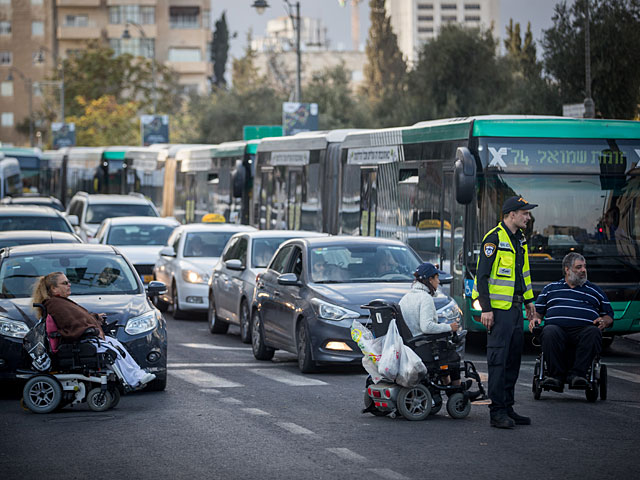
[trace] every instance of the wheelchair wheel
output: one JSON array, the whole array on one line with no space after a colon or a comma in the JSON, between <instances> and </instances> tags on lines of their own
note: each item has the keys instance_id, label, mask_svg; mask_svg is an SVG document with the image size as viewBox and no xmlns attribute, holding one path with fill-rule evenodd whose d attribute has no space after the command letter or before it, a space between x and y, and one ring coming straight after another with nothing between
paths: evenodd
<instances>
[{"instance_id":1,"label":"wheelchair wheel","mask_svg":"<svg viewBox=\"0 0 640 480\"><path fill-rule=\"evenodd\" d=\"M103 391L100 387L96 387L89 391L87 395L87 403L89 407L92 411L101 412L105 411L110 408L110 407L113 402L113 398L111 394L108 390Z\"/></svg>"},{"instance_id":2,"label":"wheelchair wheel","mask_svg":"<svg viewBox=\"0 0 640 480\"><path fill-rule=\"evenodd\" d=\"M49 413L55 410L62 400L62 388L59 382L53 377L43 375L39 375L28 380L23 389L23 403L29 410L35 413Z\"/></svg>"},{"instance_id":3,"label":"wheelchair wheel","mask_svg":"<svg viewBox=\"0 0 640 480\"><path fill-rule=\"evenodd\" d=\"M455 419L460 419L464 418L468 416L471 410L471 404L469 400L465 397L463 393L457 392L452 395L448 398L447 405L447 411L450 416Z\"/></svg>"},{"instance_id":4,"label":"wheelchair wheel","mask_svg":"<svg viewBox=\"0 0 640 480\"><path fill-rule=\"evenodd\" d=\"M398 410L403 417L411 421L419 421L427 418L431 410L433 400L430 391L423 385L419 384L410 388L401 388L398 394L397 405Z\"/></svg>"},{"instance_id":5,"label":"wheelchair wheel","mask_svg":"<svg viewBox=\"0 0 640 480\"><path fill-rule=\"evenodd\" d=\"M600 395L601 400L607 400L607 381L608 383L607 369L606 365L600 365L599 385Z\"/></svg>"}]
</instances>

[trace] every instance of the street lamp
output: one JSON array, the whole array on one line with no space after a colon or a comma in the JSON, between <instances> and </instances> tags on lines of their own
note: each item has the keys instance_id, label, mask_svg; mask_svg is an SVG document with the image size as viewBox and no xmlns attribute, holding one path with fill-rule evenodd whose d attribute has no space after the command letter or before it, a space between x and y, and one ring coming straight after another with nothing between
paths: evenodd
<instances>
[{"instance_id":1,"label":"street lamp","mask_svg":"<svg viewBox=\"0 0 640 480\"><path fill-rule=\"evenodd\" d=\"M585 89L586 97L584 101L584 105L585 109L584 118L595 118L595 104L591 92L591 74L590 41L590 24L589 1L584 2L586 6L585 9Z\"/></svg>"},{"instance_id":2,"label":"street lamp","mask_svg":"<svg viewBox=\"0 0 640 480\"><path fill-rule=\"evenodd\" d=\"M301 52L300 41L301 31L300 2L298 1L294 5L288 0L282 0L286 5L286 11L292 23L296 37L295 47L296 45L296 85L294 101L299 103L301 100ZM258 14L262 14L269 5L266 0L255 0L252 7L255 8Z\"/></svg>"},{"instance_id":3,"label":"street lamp","mask_svg":"<svg viewBox=\"0 0 640 480\"><path fill-rule=\"evenodd\" d=\"M11 66L6 80L12 83L13 79L13 72L17 73L19 77L23 80L28 91L28 100L29 122L29 136L30 146L33 147L34 145L34 133L33 108L32 104L33 84L32 80L21 72L18 68Z\"/></svg>"},{"instance_id":4,"label":"street lamp","mask_svg":"<svg viewBox=\"0 0 640 480\"><path fill-rule=\"evenodd\" d=\"M156 86L156 67L155 48L151 49L149 43L147 42L148 38L145 33L143 27L139 24L130 20L125 23L125 28L121 38L127 40L132 38L132 37L129 31L129 25L134 26L140 32L141 36L145 41L146 48L148 48L149 53L151 57L152 63L152 89L153 115L156 115L157 111Z\"/></svg>"}]
</instances>

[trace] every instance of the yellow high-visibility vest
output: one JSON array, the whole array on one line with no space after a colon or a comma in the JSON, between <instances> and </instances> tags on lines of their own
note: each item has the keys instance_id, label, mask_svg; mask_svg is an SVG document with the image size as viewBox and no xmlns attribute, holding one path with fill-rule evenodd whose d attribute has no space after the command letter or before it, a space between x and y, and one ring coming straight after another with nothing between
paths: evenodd
<instances>
[{"instance_id":1,"label":"yellow high-visibility vest","mask_svg":"<svg viewBox=\"0 0 640 480\"><path fill-rule=\"evenodd\" d=\"M516 251L511 242L508 234L501 224L488 232L483 239L483 243L487 236L497 231L499 243L496 253L496 257L493 264L488 282L488 286L491 305L493 309L507 310L511 308L515 289L515 284L516 274L515 270L516 264ZM533 294L528 256L528 249L526 244L523 244L524 254L523 277L525 285L525 291L523 295L525 300L533 299ZM472 294L472 299L478 298L479 294L477 287L477 276L475 277ZM509 246L509 251L504 247ZM479 265L479 257L477 269Z\"/></svg>"}]
</instances>

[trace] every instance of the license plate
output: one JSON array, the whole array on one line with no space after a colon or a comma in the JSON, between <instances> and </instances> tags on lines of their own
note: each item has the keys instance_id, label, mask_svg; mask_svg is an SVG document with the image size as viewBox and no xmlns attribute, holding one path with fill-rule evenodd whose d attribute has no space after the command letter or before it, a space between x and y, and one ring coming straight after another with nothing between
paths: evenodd
<instances>
[{"instance_id":1,"label":"license plate","mask_svg":"<svg viewBox=\"0 0 640 480\"><path fill-rule=\"evenodd\" d=\"M147 275L142 275L143 284L144 283L146 284L153 280L153 275L151 274Z\"/></svg>"}]
</instances>

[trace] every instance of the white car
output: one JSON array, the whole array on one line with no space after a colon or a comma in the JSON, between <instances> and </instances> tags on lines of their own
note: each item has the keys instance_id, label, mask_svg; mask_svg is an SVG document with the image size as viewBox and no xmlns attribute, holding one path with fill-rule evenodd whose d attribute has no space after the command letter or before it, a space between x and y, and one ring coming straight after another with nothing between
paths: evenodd
<instances>
[{"instance_id":1,"label":"white car","mask_svg":"<svg viewBox=\"0 0 640 480\"><path fill-rule=\"evenodd\" d=\"M267 231L244 232L235 234L229 241L222 255L220 260L214 268L209 284L209 298L208 321L210 331L214 334L227 332L229 324L239 325L241 340L245 343L250 343L251 339L250 322L250 310L257 275L264 272L272 257L282 242L292 238L323 236L328 234L314 232L287 230L265 230Z\"/></svg>"},{"instance_id":2,"label":"white car","mask_svg":"<svg viewBox=\"0 0 640 480\"><path fill-rule=\"evenodd\" d=\"M153 268L159 256L159 252L166 244L173 230L181 224L173 218L168 218L131 216L129 217L118 217L105 219L100 226L96 234L95 243L108 244L116 247L132 264L146 286L153 278Z\"/></svg>"},{"instance_id":3,"label":"white car","mask_svg":"<svg viewBox=\"0 0 640 480\"><path fill-rule=\"evenodd\" d=\"M173 308L173 315L175 319L185 318L188 312L197 313L206 313L209 304L208 300L209 278L214 266L217 262L231 236L237 232L252 231L257 230L250 226L231 224L213 224L202 223L184 225L177 227L169 238L166 246L161 249L153 271L156 280L163 282L167 287L167 292L157 298L157 306L162 311L166 311L170 304Z\"/></svg>"}]
</instances>

